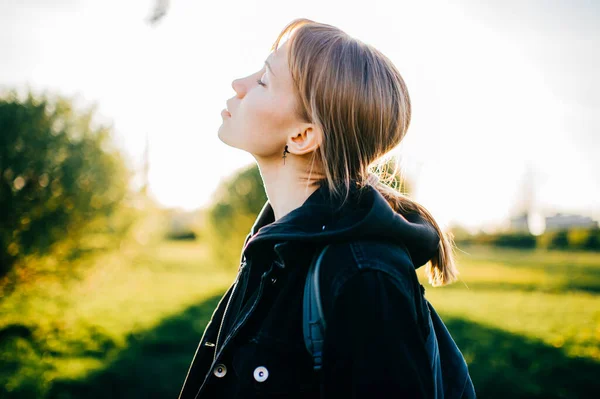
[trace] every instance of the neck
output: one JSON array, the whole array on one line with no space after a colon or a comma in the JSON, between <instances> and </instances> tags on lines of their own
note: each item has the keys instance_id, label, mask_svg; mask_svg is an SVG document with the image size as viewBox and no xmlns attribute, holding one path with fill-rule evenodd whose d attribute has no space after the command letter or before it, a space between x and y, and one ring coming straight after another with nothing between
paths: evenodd
<instances>
[{"instance_id":1,"label":"neck","mask_svg":"<svg viewBox=\"0 0 600 399\"><path fill-rule=\"evenodd\" d=\"M291 154L287 155L284 166L282 157L274 160L267 160L255 157L259 167L268 200L273 210L276 221L295 209L301 206L311 194L319 188L318 181L324 178L315 165L312 172L309 175L310 165L302 157Z\"/></svg>"}]
</instances>

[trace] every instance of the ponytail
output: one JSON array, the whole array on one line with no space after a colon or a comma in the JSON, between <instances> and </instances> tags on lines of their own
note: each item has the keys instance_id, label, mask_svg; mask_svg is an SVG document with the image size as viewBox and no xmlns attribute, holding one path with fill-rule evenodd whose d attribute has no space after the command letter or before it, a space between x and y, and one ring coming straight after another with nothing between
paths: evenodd
<instances>
[{"instance_id":1,"label":"ponytail","mask_svg":"<svg viewBox=\"0 0 600 399\"><path fill-rule=\"evenodd\" d=\"M430 284L435 287L447 285L456 281L459 273L455 263L455 259L453 251L455 246L454 240L454 236L451 231L446 232L442 231L430 212L424 207L406 196L399 191L382 182L376 174L370 173L366 181L379 191L393 209L400 213L417 213L421 216L434 227L440 239L440 243L436 255L427 263L425 271Z\"/></svg>"}]
</instances>

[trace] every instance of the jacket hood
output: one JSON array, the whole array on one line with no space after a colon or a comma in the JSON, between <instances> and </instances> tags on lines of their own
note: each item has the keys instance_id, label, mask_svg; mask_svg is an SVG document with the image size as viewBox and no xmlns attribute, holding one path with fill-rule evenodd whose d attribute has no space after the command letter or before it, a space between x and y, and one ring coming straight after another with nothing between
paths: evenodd
<instances>
[{"instance_id":1,"label":"jacket hood","mask_svg":"<svg viewBox=\"0 0 600 399\"><path fill-rule=\"evenodd\" d=\"M275 221L273 209L269 201L265 203L251 229L251 237L247 241L244 251L258 243L267 240L317 242L329 243L349 241L357 239L375 239L388 241L406 246L415 267L418 268L425 264L435 255L441 240L434 227L417 213L403 214L395 211L379 191L370 185L360 186L353 180L346 202L342 204L343 198L338 200L329 195L326 184L322 183L306 200L302 205Z\"/></svg>"}]
</instances>

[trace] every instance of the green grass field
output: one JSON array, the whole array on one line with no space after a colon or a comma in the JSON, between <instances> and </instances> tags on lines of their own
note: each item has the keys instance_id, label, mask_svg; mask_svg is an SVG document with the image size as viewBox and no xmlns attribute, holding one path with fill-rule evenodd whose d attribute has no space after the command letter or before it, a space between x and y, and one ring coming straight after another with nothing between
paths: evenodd
<instances>
[{"instance_id":1,"label":"green grass field","mask_svg":"<svg viewBox=\"0 0 600 399\"><path fill-rule=\"evenodd\" d=\"M201 334L221 295L234 278L235 268L225 272L213 265L206 250L199 242L166 242L137 250L92 255L71 265L54 265L34 274L13 290L5 292L0 304L0 398L176 398ZM456 252L462 280L448 287L434 288L425 283L423 268L418 272L426 288L426 296L439 312L467 359L478 395L482 398L572 398L597 397L600 385L600 253L524 251L475 247L462 247ZM70 270L69 276L55 270Z\"/></svg>"}]
</instances>

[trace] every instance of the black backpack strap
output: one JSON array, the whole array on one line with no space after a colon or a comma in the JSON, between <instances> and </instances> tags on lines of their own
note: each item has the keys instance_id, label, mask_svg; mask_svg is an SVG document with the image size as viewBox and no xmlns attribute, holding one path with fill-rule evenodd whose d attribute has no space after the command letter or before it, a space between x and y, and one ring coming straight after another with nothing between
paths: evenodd
<instances>
[{"instance_id":1,"label":"black backpack strap","mask_svg":"<svg viewBox=\"0 0 600 399\"><path fill-rule=\"evenodd\" d=\"M474 387L468 371L468 367L464 358L443 322L429 301L424 298L425 288L420 283L416 293L417 305L418 323L425 332L425 337L434 332L438 344L439 356L443 359L441 363L443 379L443 391L447 397L457 397L472 399L476 398ZM322 307L319 283L319 270L321 262L328 245L321 249L316 250L306 277L303 300L303 334L306 347L313 358L313 365L321 390L321 397L324 397L321 371L322 363L322 353L326 327L326 323ZM434 331L430 331L430 320Z\"/></svg>"},{"instance_id":2,"label":"black backpack strap","mask_svg":"<svg viewBox=\"0 0 600 399\"><path fill-rule=\"evenodd\" d=\"M303 332L305 344L308 351L312 354L315 373L320 377L320 372L322 365L322 354L326 325L321 300L319 282L319 270L321 262L325 252L329 245L327 245L321 250L316 250L309 269L305 283L303 302Z\"/></svg>"}]
</instances>

